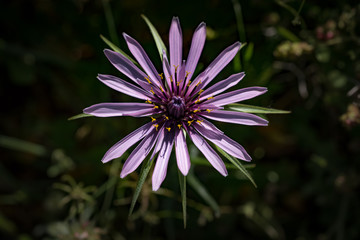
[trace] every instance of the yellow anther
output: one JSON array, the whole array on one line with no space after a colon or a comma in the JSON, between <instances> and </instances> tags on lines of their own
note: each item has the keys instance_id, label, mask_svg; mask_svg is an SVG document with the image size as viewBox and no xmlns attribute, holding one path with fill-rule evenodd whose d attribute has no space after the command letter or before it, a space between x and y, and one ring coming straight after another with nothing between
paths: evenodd
<instances>
[{"instance_id":1,"label":"yellow anther","mask_svg":"<svg viewBox=\"0 0 360 240\"><path fill-rule=\"evenodd\" d=\"M163 73L159 74L158 74L162 80L163 78Z\"/></svg>"},{"instance_id":2,"label":"yellow anther","mask_svg":"<svg viewBox=\"0 0 360 240\"><path fill-rule=\"evenodd\" d=\"M212 96L208 98L206 99L208 100L213 99L213 96Z\"/></svg>"},{"instance_id":3,"label":"yellow anther","mask_svg":"<svg viewBox=\"0 0 360 240\"><path fill-rule=\"evenodd\" d=\"M149 104L153 103L149 100L146 100L146 103L151 103Z\"/></svg>"},{"instance_id":4,"label":"yellow anther","mask_svg":"<svg viewBox=\"0 0 360 240\"><path fill-rule=\"evenodd\" d=\"M154 108L155 109L159 108L160 107L155 105Z\"/></svg>"},{"instance_id":5,"label":"yellow anther","mask_svg":"<svg viewBox=\"0 0 360 240\"><path fill-rule=\"evenodd\" d=\"M214 110L210 109L207 109L205 110L209 113Z\"/></svg>"},{"instance_id":6,"label":"yellow anther","mask_svg":"<svg viewBox=\"0 0 360 240\"><path fill-rule=\"evenodd\" d=\"M200 111L201 110L197 109L193 111L195 113Z\"/></svg>"},{"instance_id":7,"label":"yellow anther","mask_svg":"<svg viewBox=\"0 0 360 240\"><path fill-rule=\"evenodd\" d=\"M190 80L187 85L189 87L191 82Z\"/></svg>"},{"instance_id":8,"label":"yellow anther","mask_svg":"<svg viewBox=\"0 0 360 240\"><path fill-rule=\"evenodd\" d=\"M198 94L200 95L204 90L202 89L201 88Z\"/></svg>"},{"instance_id":9,"label":"yellow anther","mask_svg":"<svg viewBox=\"0 0 360 240\"><path fill-rule=\"evenodd\" d=\"M147 83L152 84L150 80L150 77L148 76L144 78L149 82Z\"/></svg>"},{"instance_id":10,"label":"yellow anther","mask_svg":"<svg viewBox=\"0 0 360 240\"><path fill-rule=\"evenodd\" d=\"M157 120L153 117L151 117L152 121L153 122Z\"/></svg>"},{"instance_id":11,"label":"yellow anther","mask_svg":"<svg viewBox=\"0 0 360 240\"><path fill-rule=\"evenodd\" d=\"M194 120L190 120L192 121L186 121L188 122L188 126L190 126Z\"/></svg>"},{"instance_id":12,"label":"yellow anther","mask_svg":"<svg viewBox=\"0 0 360 240\"><path fill-rule=\"evenodd\" d=\"M170 119L165 115L164 116L166 120L168 120Z\"/></svg>"},{"instance_id":13,"label":"yellow anther","mask_svg":"<svg viewBox=\"0 0 360 240\"><path fill-rule=\"evenodd\" d=\"M200 85L202 83L201 80L196 84L196 87Z\"/></svg>"},{"instance_id":14,"label":"yellow anther","mask_svg":"<svg viewBox=\"0 0 360 240\"><path fill-rule=\"evenodd\" d=\"M200 124L204 121L202 120L197 120L196 122Z\"/></svg>"},{"instance_id":15,"label":"yellow anther","mask_svg":"<svg viewBox=\"0 0 360 240\"><path fill-rule=\"evenodd\" d=\"M179 128L180 129L182 125L180 124L177 125Z\"/></svg>"},{"instance_id":16,"label":"yellow anther","mask_svg":"<svg viewBox=\"0 0 360 240\"><path fill-rule=\"evenodd\" d=\"M167 132L170 132L171 128L172 127L169 127L165 128L169 131Z\"/></svg>"},{"instance_id":17,"label":"yellow anther","mask_svg":"<svg viewBox=\"0 0 360 240\"><path fill-rule=\"evenodd\" d=\"M173 81L173 79L171 75L170 78L171 84Z\"/></svg>"},{"instance_id":18,"label":"yellow anther","mask_svg":"<svg viewBox=\"0 0 360 240\"><path fill-rule=\"evenodd\" d=\"M154 96L155 92L153 90L152 86L150 91Z\"/></svg>"},{"instance_id":19,"label":"yellow anther","mask_svg":"<svg viewBox=\"0 0 360 240\"><path fill-rule=\"evenodd\" d=\"M162 86L160 86L160 90L163 92L164 92L164 88L163 90Z\"/></svg>"},{"instance_id":20,"label":"yellow anther","mask_svg":"<svg viewBox=\"0 0 360 240\"><path fill-rule=\"evenodd\" d=\"M158 130L159 125L157 124L153 124L153 125L156 129L157 132Z\"/></svg>"},{"instance_id":21,"label":"yellow anther","mask_svg":"<svg viewBox=\"0 0 360 240\"><path fill-rule=\"evenodd\" d=\"M179 86L179 84L184 80L179 80L181 81L177 82L177 86Z\"/></svg>"},{"instance_id":22,"label":"yellow anther","mask_svg":"<svg viewBox=\"0 0 360 240\"><path fill-rule=\"evenodd\" d=\"M200 103L200 99L198 98L195 102L196 104L199 103Z\"/></svg>"},{"instance_id":23,"label":"yellow anther","mask_svg":"<svg viewBox=\"0 0 360 240\"><path fill-rule=\"evenodd\" d=\"M191 72L186 71L186 75L185 77L186 79Z\"/></svg>"},{"instance_id":24,"label":"yellow anther","mask_svg":"<svg viewBox=\"0 0 360 240\"><path fill-rule=\"evenodd\" d=\"M179 66L180 65L174 66L176 65L172 65L175 67L175 73L176 73Z\"/></svg>"}]
</instances>

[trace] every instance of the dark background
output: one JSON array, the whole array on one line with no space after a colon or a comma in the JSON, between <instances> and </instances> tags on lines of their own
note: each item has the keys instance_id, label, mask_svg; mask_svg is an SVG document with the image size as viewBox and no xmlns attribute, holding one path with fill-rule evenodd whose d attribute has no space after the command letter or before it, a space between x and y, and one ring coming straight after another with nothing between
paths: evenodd
<instances>
[{"instance_id":1,"label":"dark background","mask_svg":"<svg viewBox=\"0 0 360 240\"><path fill-rule=\"evenodd\" d=\"M240 1L243 18L235 11L238 2L229 0L191 1L149 1L145 0L103 1L76 0L52 1L41 0L27 1L14 0L0 2L0 94L1 98L0 137L0 238L24 240L33 239L269 239L360 239L359 183L360 119L359 103L360 69L359 48L360 4L356 1L307 1L303 1L268 0ZM236 58L215 80L222 80L234 72L245 71L247 75L236 88L248 86L266 86L269 90L267 94L245 103L268 107L290 110L292 114L267 116L270 122L269 127L252 127L216 123L218 127L245 147L253 158L256 167L250 170L258 186L254 188L237 169L229 169L229 176L224 178L211 167L193 164L194 174L220 206L220 217L196 191L188 186L188 213L187 230L183 227L178 179L174 162L170 163L167 178L158 193L151 192L151 178L146 182L132 217L127 217L138 174L134 173L124 179L119 178L121 164L125 157L103 165L100 160L109 147L149 119L128 118L84 118L72 121L66 119L81 112L83 108L99 102L133 100L106 87L95 78L99 72L121 76L106 59L102 52L107 46L100 38L101 33L129 54L121 34L125 31L141 43L159 70L161 66L155 43L140 14L144 14L153 22L167 46L169 27L173 16L179 16L184 35L184 55L187 56L193 31L200 22L207 22L208 36L198 69L205 67L226 47L238 40L248 43ZM194 160L203 157L191 146L191 155ZM238 22L243 19L244 29Z\"/></svg>"}]
</instances>

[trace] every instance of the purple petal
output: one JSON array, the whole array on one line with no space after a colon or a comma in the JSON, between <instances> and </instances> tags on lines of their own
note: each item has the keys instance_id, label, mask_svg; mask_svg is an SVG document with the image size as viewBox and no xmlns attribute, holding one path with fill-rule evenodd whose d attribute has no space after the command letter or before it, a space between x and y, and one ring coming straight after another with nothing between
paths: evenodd
<instances>
[{"instance_id":1,"label":"purple petal","mask_svg":"<svg viewBox=\"0 0 360 240\"><path fill-rule=\"evenodd\" d=\"M170 57L170 64L172 76L175 76L175 66L176 66L180 67L182 59L182 43L183 45L182 38L182 33L179 20L178 17L173 17L173 18L170 29L169 36Z\"/></svg>"},{"instance_id":2,"label":"purple petal","mask_svg":"<svg viewBox=\"0 0 360 240\"><path fill-rule=\"evenodd\" d=\"M190 79L191 79L193 75L197 65L205 43L206 37L206 25L203 21L196 29L193 35L192 41L190 49L188 56L185 70L190 73L188 74L186 85Z\"/></svg>"},{"instance_id":3,"label":"purple petal","mask_svg":"<svg viewBox=\"0 0 360 240\"><path fill-rule=\"evenodd\" d=\"M201 94L200 101L201 101L209 97L214 96L218 94L223 92L229 88L238 84L238 82L242 80L245 75L244 72L239 73L235 74L234 74L229 77L228 78L217 83L207 89L203 92Z\"/></svg>"},{"instance_id":4,"label":"purple petal","mask_svg":"<svg viewBox=\"0 0 360 240\"><path fill-rule=\"evenodd\" d=\"M125 137L110 148L105 154L102 160L103 164L113 159L117 158L121 156L132 146L143 138L154 128L151 123L148 123L137 129Z\"/></svg>"},{"instance_id":5,"label":"purple petal","mask_svg":"<svg viewBox=\"0 0 360 240\"><path fill-rule=\"evenodd\" d=\"M127 43L129 49L135 58L148 75L150 77L150 81L154 82L158 87L162 86L163 87L158 73L153 64L144 50L138 42L134 39L128 35L124 33L123 35Z\"/></svg>"},{"instance_id":6,"label":"purple petal","mask_svg":"<svg viewBox=\"0 0 360 240\"><path fill-rule=\"evenodd\" d=\"M218 121L223 122L233 123L237 124L250 125L267 126L268 125L268 121L257 116L253 114L240 112L228 111L219 110L215 110L211 112L210 113L206 112L201 113L201 115L207 118Z\"/></svg>"},{"instance_id":7,"label":"purple petal","mask_svg":"<svg viewBox=\"0 0 360 240\"><path fill-rule=\"evenodd\" d=\"M188 150L185 137L182 129L177 129L175 139L175 145L177 164L179 169L184 176L186 176L187 175L190 168L191 162L190 164L190 159Z\"/></svg>"},{"instance_id":8,"label":"purple petal","mask_svg":"<svg viewBox=\"0 0 360 240\"><path fill-rule=\"evenodd\" d=\"M144 103L99 103L101 104L96 104L84 109L83 112L97 117L104 117L125 116L142 117L151 115L157 112L155 110L153 105Z\"/></svg>"},{"instance_id":9,"label":"purple petal","mask_svg":"<svg viewBox=\"0 0 360 240\"><path fill-rule=\"evenodd\" d=\"M232 45L228 47L219 54L216 58L205 70L205 74L202 78L203 88L212 81L223 68L233 59L239 50L241 45L240 42L237 42ZM195 83L199 76L194 80Z\"/></svg>"},{"instance_id":10,"label":"purple petal","mask_svg":"<svg viewBox=\"0 0 360 240\"><path fill-rule=\"evenodd\" d=\"M164 77L165 77L168 88L172 93L173 85L174 81L173 76L171 73L171 72L168 60L166 54L165 50L163 50L163 65ZM172 78L172 82L171 80Z\"/></svg>"},{"instance_id":11,"label":"purple petal","mask_svg":"<svg viewBox=\"0 0 360 240\"><path fill-rule=\"evenodd\" d=\"M98 74L98 79L106 85L115 90L133 97L141 99L146 100L150 98L151 99L152 97L149 92L147 92L141 88L138 87L123 80L119 78L114 76L108 75Z\"/></svg>"},{"instance_id":12,"label":"purple petal","mask_svg":"<svg viewBox=\"0 0 360 240\"><path fill-rule=\"evenodd\" d=\"M224 134L223 133L218 131L210 130L201 125L203 124L201 123L195 123L193 126L200 134L213 143L218 146L226 152L231 155L237 158L247 161L251 161L251 158L244 148L239 144L235 141L228 137Z\"/></svg>"},{"instance_id":13,"label":"purple petal","mask_svg":"<svg viewBox=\"0 0 360 240\"><path fill-rule=\"evenodd\" d=\"M108 49L104 49L104 53L113 66L119 70L122 73L128 77L136 83L138 83L139 79L142 81L145 81L146 74L141 71L137 66L128 59L119 53L112 51Z\"/></svg>"},{"instance_id":14,"label":"purple petal","mask_svg":"<svg viewBox=\"0 0 360 240\"><path fill-rule=\"evenodd\" d=\"M163 125L159 131L159 132L156 144L154 149L150 158L151 161L160 150L163 143L164 137L164 133L165 125Z\"/></svg>"},{"instance_id":15,"label":"purple petal","mask_svg":"<svg viewBox=\"0 0 360 240\"><path fill-rule=\"evenodd\" d=\"M123 178L136 169L141 163L149 153L153 147L156 141L157 135L158 137L158 132L154 129L152 129L152 130L140 143L132 152L124 164L121 172L120 177Z\"/></svg>"},{"instance_id":16,"label":"purple petal","mask_svg":"<svg viewBox=\"0 0 360 240\"><path fill-rule=\"evenodd\" d=\"M190 128L187 129L191 139L195 145L203 154L213 167L218 171L224 176L227 176L227 171L225 165L222 160L219 156L209 145L201 136L192 129Z\"/></svg>"},{"instance_id":17,"label":"purple petal","mask_svg":"<svg viewBox=\"0 0 360 240\"><path fill-rule=\"evenodd\" d=\"M167 169L168 163L171 153L174 142L174 136L173 131L169 132L165 131L165 134L162 146L156 162L156 163L152 177L152 187L153 191L157 191L162 183L166 176Z\"/></svg>"},{"instance_id":18,"label":"purple petal","mask_svg":"<svg viewBox=\"0 0 360 240\"><path fill-rule=\"evenodd\" d=\"M234 103L253 98L266 92L267 92L267 88L261 87L248 87L223 94L216 96L213 98L207 101L205 101L205 103L212 104L218 106L223 106L229 104Z\"/></svg>"},{"instance_id":19,"label":"purple petal","mask_svg":"<svg viewBox=\"0 0 360 240\"><path fill-rule=\"evenodd\" d=\"M197 118L201 121L203 127L204 127L209 130L222 133L224 132L219 129L213 124L205 119L198 116Z\"/></svg>"}]
</instances>

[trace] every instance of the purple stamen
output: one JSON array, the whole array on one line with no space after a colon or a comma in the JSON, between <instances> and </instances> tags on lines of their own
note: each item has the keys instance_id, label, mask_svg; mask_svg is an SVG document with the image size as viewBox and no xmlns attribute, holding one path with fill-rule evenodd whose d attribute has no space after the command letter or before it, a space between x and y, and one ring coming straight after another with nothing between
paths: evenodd
<instances>
[{"instance_id":1,"label":"purple stamen","mask_svg":"<svg viewBox=\"0 0 360 240\"><path fill-rule=\"evenodd\" d=\"M169 116L174 118L177 119L178 119L184 116L185 112L185 103L183 98L178 96L173 96L169 102L168 101L167 107L169 114Z\"/></svg>"}]
</instances>

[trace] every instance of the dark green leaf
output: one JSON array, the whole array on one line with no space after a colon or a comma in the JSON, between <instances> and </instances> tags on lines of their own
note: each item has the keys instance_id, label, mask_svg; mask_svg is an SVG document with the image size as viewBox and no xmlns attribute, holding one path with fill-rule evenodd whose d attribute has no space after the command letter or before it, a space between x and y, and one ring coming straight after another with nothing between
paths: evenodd
<instances>
[{"instance_id":1,"label":"dark green leaf","mask_svg":"<svg viewBox=\"0 0 360 240\"><path fill-rule=\"evenodd\" d=\"M228 110L243 112L248 113L254 113L271 114L286 114L291 113L290 111L274 109L272 108L268 108L255 106L244 104L230 104L224 107Z\"/></svg>"},{"instance_id":2,"label":"dark green leaf","mask_svg":"<svg viewBox=\"0 0 360 240\"><path fill-rule=\"evenodd\" d=\"M151 22L150 21L145 15L141 15L141 16L145 21L148 26L155 41L157 48L158 49L161 60L163 59L163 51L164 49L167 55L167 50L165 45L162 40L158 32Z\"/></svg>"},{"instance_id":3,"label":"dark green leaf","mask_svg":"<svg viewBox=\"0 0 360 240\"><path fill-rule=\"evenodd\" d=\"M257 186L251 175L249 173L239 160L231 156L225 152L219 147L215 145L216 148L218 152L219 152L225 157L241 171L253 184L256 188Z\"/></svg>"},{"instance_id":4,"label":"dark green leaf","mask_svg":"<svg viewBox=\"0 0 360 240\"><path fill-rule=\"evenodd\" d=\"M191 159L192 164L197 165L208 166L212 167L212 166L209 161L203 158L196 157ZM226 168L229 169L237 169L237 167L232 164L228 163L225 163ZM245 164L243 165L246 169L250 169L255 167L255 164Z\"/></svg>"},{"instance_id":5,"label":"dark green leaf","mask_svg":"<svg viewBox=\"0 0 360 240\"><path fill-rule=\"evenodd\" d=\"M200 195L203 199L214 211L216 216L218 217L220 214L220 210L218 205L214 199L208 192L207 190L202 184L195 176L190 170L187 176L187 181L192 188Z\"/></svg>"}]
</instances>

